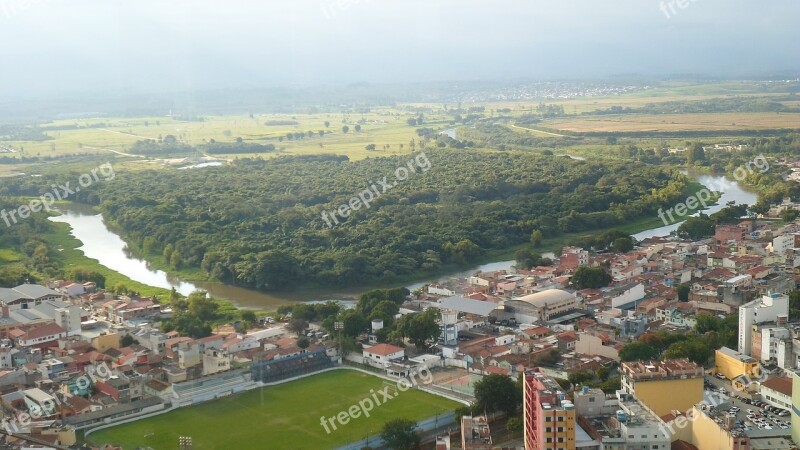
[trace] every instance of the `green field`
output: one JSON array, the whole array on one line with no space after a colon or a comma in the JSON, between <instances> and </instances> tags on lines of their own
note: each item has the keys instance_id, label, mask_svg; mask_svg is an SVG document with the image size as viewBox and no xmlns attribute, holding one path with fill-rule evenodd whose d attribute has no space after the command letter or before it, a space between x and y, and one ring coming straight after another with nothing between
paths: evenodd
<instances>
[{"instance_id":1,"label":"green field","mask_svg":"<svg viewBox=\"0 0 800 450\"><path fill-rule=\"evenodd\" d=\"M399 417L420 420L454 410L460 404L413 389L408 390L372 410L369 418L359 417L327 435L320 423L320 418L333 416L371 395L370 389L377 391L383 388L383 379L355 371L339 370L317 375L280 385L262 388L200 405L181 409L161 415L93 433L88 437L92 443L120 443L125 449L141 446L151 447L157 450L178 448L178 436L192 436L195 450L224 449L320 449L335 448L379 433L382 424L391 419Z\"/></svg>"}]
</instances>

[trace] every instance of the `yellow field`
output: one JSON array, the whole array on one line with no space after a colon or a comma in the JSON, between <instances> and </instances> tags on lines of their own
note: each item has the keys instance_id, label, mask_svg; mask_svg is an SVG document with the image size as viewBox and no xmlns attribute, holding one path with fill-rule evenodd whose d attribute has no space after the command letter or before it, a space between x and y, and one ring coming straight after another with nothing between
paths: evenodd
<instances>
[{"instance_id":1,"label":"yellow field","mask_svg":"<svg viewBox=\"0 0 800 450\"><path fill-rule=\"evenodd\" d=\"M582 132L630 132L653 131L688 131L717 130L721 131L770 129L775 128L800 128L800 114L794 113L716 113L712 114L683 114L641 115L637 114L623 115L589 116L584 117L548 120L541 123L543 127L567 131Z\"/></svg>"},{"instance_id":2,"label":"yellow field","mask_svg":"<svg viewBox=\"0 0 800 450\"><path fill-rule=\"evenodd\" d=\"M48 156L60 154L98 154L125 153L138 140L174 135L181 141L194 145L201 144L213 139L219 142L234 142L238 136L246 142L274 144L281 151L262 155L266 157L282 154L294 155L313 154L344 154L354 159L411 152L409 144L412 138L417 139L416 128L409 126L405 121L414 114L393 110L381 110L366 114L312 114L237 116L204 116L204 122L181 121L168 117L154 117L130 119L120 118L106 118L58 121L43 125L43 130L66 125L79 125L79 129L45 131L53 140L38 142L28 141L24 142L12 141L6 143L22 151L16 155L33 156ZM289 133L314 131L315 135L301 140L288 140L278 141L278 137ZM424 126L442 127L445 118L431 115ZM269 120L294 120L299 124L270 126L264 124ZM377 150L368 152L365 148L369 144L376 144ZM355 125L362 120L360 133L355 132ZM324 137L319 137L316 133L321 130L327 131ZM341 127L346 124L350 131L344 134ZM102 127L87 127L99 123L107 124ZM323 124L330 121L329 128Z\"/></svg>"}]
</instances>

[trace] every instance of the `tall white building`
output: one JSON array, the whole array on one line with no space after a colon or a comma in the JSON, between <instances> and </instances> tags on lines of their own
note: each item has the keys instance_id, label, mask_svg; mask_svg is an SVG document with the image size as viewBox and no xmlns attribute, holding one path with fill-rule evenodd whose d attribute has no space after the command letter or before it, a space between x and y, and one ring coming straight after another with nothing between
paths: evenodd
<instances>
[{"instance_id":1,"label":"tall white building","mask_svg":"<svg viewBox=\"0 0 800 450\"><path fill-rule=\"evenodd\" d=\"M788 315L789 309L789 301L788 296L777 293L770 293L739 307L739 324L738 331L739 335L738 350L741 354L751 355L752 341L752 325L757 324L777 321L778 315Z\"/></svg>"}]
</instances>

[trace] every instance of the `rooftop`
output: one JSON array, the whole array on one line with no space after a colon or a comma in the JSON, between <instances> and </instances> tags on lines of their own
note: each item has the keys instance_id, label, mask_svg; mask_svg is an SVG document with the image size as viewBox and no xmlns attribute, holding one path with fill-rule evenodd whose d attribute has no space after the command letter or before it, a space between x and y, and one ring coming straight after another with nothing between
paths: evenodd
<instances>
[{"instance_id":1,"label":"rooftop","mask_svg":"<svg viewBox=\"0 0 800 450\"><path fill-rule=\"evenodd\" d=\"M627 376L636 380L684 377L703 377L703 368L695 363L687 359L672 359L674 360L654 361L646 361L626 362L622 364L622 372Z\"/></svg>"},{"instance_id":2,"label":"rooftop","mask_svg":"<svg viewBox=\"0 0 800 450\"><path fill-rule=\"evenodd\" d=\"M459 296L454 296L441 299L438 307L441 309L449 309L461 312L479 315L482 316L487 316L499 306L495 303L484 301L471 299Z\"/></svg>"},{"instance_id":3,"label":"rooftop","mask_svg":"<svg viewBox=\"0 0 800 450\"><path fill-rule=\"evenodd\" d=\"M757 361L750 356L749 356L727 347L722 347L716 351L725 355L736 359L741 362L748 363L754 363Z\"/></svg>"},{"instance_id":4,"label":"rooftop","mask_svg":"<svg viewBox=\"0 0 800 450\"><path fill-rule=\"evenodd\" d=\"M761 384L762 387L766 387L780 393L792 397L792 382L791 378L787 377L774 376L763 382Z\"/></svg>"},{"instance_id":5,"label":"rooftop","mask_svg":"<svg viewBox=\"0 0 800 450\"><path fill-rule=\"evenodd\" d=\"M572 299L574 299L574 295L566 291L558 289L550 289L543 291L528 295L514 299L514 300L528 303L536 307L542 307Z\"/></svg>"}]
</instances>

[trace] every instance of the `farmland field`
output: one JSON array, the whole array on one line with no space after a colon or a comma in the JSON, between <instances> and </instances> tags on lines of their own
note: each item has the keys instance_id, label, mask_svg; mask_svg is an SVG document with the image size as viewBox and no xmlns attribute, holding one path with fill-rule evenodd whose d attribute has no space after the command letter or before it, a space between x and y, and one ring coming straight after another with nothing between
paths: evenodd
<instances>
[{"instance_id":1,"label":"farmland field","mask_svg":"<svg viewBox=\"0 0 800 450\"><path fill-rule=\"evenodd\" d=\"M251 391L100 431L89 436L91 442L121 444L124 448L151 447L156 450L177 448L178 436L192 436L195 450L265 448L319 449L334 448L378 434L383 423L393 418L406 418L418 421L442 413L454 410L460 404L414 389L404 392L372 410L369 418L358 417L328 434L320 423L320 417L331 417L349 408L360 400L383 388L383 379L355 371L337 370L282 384Z\"/></svg>"},{"instance_id":2,"label":"farmland field","mask_svg":"<svg viewBox=\"0 0 800 450\"><path fill-rule=\"evenodd\" d=\"M301 114L285 115L275 114L256 116L204 116L204 121L185 121L170 117L120 118L107 118L55 121L41 125L41 130L50 139L38 141L7 141L3 143L16 149L16 153L4 154L11 157L86 154L108 157L126 153L136 141L174 135L180 141L194 146L211 141L233 143L240 137L245 143L274 144L279 151L262 155L268 157L281 154L294 155L321 154L345 154L355 159L411 152L409 141L417 137L415 129L405 122L413 115L392 109L365 114ZM297 140L283 139L287 133L314 132L313 136ZM377 144L376 152L364 149L367 144ZM346 134L342 129L345 124L350 128ZM356 124L361 127L360 133L355 130ZM435 123L436 117L431 117L429 122ZM325 136L318 136L321 130Z\"/></svg>"},{"instance_id":3,"label":"farmland field","mask_svg":"<svg viewBox=\"0 0 800 450\"><path fill-rule=\"evenodd\" d=\"M714 130L725 131L785 128L791 129L800 128L800 114L794 113L714 113L712 114L638 114L589 116L548 120L541 124L547 128L577 132L621 132L666 131L673 132Z\"/></svg>"}]
</instances>

